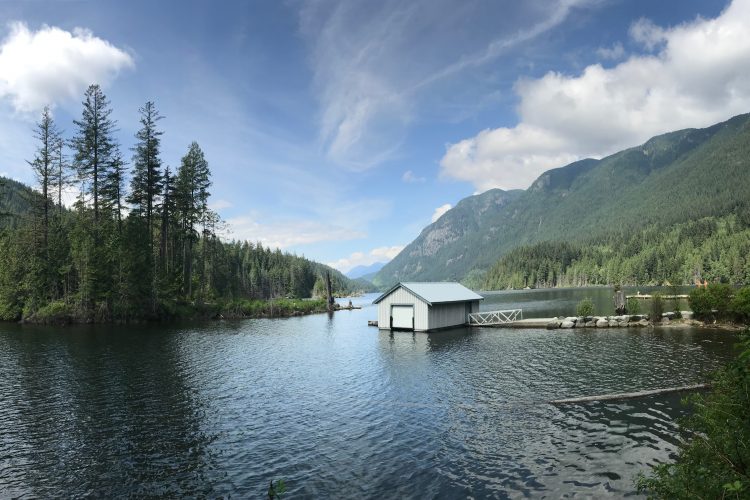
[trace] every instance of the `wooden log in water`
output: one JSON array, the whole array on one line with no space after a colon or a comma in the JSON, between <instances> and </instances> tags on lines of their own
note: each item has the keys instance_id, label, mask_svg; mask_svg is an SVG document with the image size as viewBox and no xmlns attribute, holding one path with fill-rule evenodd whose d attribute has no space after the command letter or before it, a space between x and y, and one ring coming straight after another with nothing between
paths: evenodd
<instances>
[{"instance_id":1,"label":"wooden log in water","mask_svg":"<svg viewBox=\"0 0 750 500\"><path fill-rule=\"evenodd\" d=\"M660 297L664 300L685 299L689 299L689 295L685 294L680 294L676 295L663 295ZM627 295L626 298L629 299L631 298L638 299L648 300L653 299L653 295L649 294L637 294L633 295Z\"/></svg>"},{"instance_id":2,"label":"wooden log in water","mask_svg":"<svg viewBox=\"0 0 750 500\"><path fill-rule=\"evenodd\" d=\"M598 401L604 401L634 399L647 396L664 394L687 391L703 390L710 388L710 384L694 384L694 385L633 392L581 397L553 400L549 402L556 405L582 403Z\"/></svg>"}]
</instances>

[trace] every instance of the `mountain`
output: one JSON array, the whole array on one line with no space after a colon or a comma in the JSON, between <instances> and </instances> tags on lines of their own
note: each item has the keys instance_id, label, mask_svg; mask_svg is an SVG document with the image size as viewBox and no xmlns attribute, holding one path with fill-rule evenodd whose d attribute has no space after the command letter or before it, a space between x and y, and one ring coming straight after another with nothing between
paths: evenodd
<instances>
[{"instance_id":1,"label":"mountain","mask_svg":"<svg viewBox=\"0 0 750 500\"><path fill-rule=\"evenodd\" d=\"M17 181L0 176L0 228L11 227L15 227L22 216L31 212L35 198L39 197L39 194L27 186Z\"/></svg>"},{"instance_id":2,"label":"mountain","mask_svg":"<svg viewBox=\"0 0 750 500\"><path fill-rule=\"evenodd\" d=\"M457 280L473 283L480 282L486 270L500 258L515 248L545 241L582 241L637 231L641 228L656 224L667 226L711 216L722 216L736 212L750 203L750 114L743 114L708 128L682 130L654 137L642 145L619 152L600 160L588 159L545 172L525 191L505 192L497 189L464 199L434 223L426 227L419 236L379 272L373 281L381 288L398 281Z\"/></svg>"},{"instance_id":3,"label":"mountain","mask_svg":"<svg viewBox=\"0 0 750 500\"><path fill-rule=\"evenodd\" d=\"M344 274L351 279L361 278L367 275L371 275L374 276L387 262L377 262L370 265L361 265L353 268L348 272Z\"/></svg>"}]
</instances>

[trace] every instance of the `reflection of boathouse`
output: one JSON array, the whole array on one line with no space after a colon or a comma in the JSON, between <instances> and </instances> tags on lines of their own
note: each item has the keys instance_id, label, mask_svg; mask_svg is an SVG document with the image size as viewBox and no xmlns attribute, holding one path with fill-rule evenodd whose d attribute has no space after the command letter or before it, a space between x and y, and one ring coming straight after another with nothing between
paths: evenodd
<instances>
[{"instance_id":1,"label":"reflection of boathouse","mask_svg":"<svg viewBox=\"0 0 750 500\"><path fill-rule=\"evenodd\" d=\"M399 283L372 302L378 305L378 327L382 329L401 330L427 331L458 326L466 324L470 313L479 312L479 301L484 298L458 283L415 283Z\"/></svg>"}]
</instances>

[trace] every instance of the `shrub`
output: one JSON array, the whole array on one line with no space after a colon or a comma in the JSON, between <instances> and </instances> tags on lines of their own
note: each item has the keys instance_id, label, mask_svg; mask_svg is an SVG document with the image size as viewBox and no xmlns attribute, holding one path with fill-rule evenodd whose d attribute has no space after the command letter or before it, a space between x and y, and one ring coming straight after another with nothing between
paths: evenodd
<instances>
[{"instance_id":1,"label":"shrub","mask_svg":"<svg viewBox=\"0 0 750 500\"><path fill-rule=\"evenodd\" d=\"M681 426L685 439L680 442L676 462L655 465L650 477L640 476L637 481L639 491L648 494L650 498L748 498L750 491L750 445L750 338L747 330L744 335L739 356L713 375L713 390L706 395L698 394L689 398L694 410L693 415L682 421Z\"/></svg>"},{"instance_id":2,"label":"shrub","mask_svg":"<svg viewBox=\"0 0 750 500\"><path fill-rule=\"evenodd\" d=\"M651 305L651 321L656 322L661 320L664 308L662 296L660 293L656 293L652 296Z\"/></svg>"},{"instance_id":3,"label":"shrub","mask_svg":"<svg viewBox=\"0 0 750 500\"><path fill-rule=\"evenodd\" d=\"M73 308L68 304L62 301L54 301L45 305L30 315L29 319L35 323L52 324L66 324L71 323L74 315Z\"/></svg>"},{"instance_id":4,"label":"shrub","mask_svg":"<svg viewBox=\"0 0 750 500\"><path fill-rule=\"evenodd\" d=\"M750 286L741 289L736 292L734 297L730 303L730 310L732 314L738 322L746 323L746 324L750 323Z\"/></svg>"},{"instance_id":5,"label":"shrub","mask_svg":"<svg viewBox=\"0 0 750 500\"><path fill-rule=\"evenodd\" d=\"M632 315L636 315L640 314L640 304L639 300L633 297L629 297L626 304L627 313Z\"/></svg>"},{"instance_id":6,"label":"shrub","mask_svg":"<svg viewBox=\"0 0 750 500\"><path fill-rule=\"evenodd\" d=\"M729 284L710 284L706 289L699 288L692 291L689 296L689 304L696 317L702 319L728 319L730 315L732 297L734 290Z\"/></svg>"},{"instance_id":7,"label":"shrub","mask_svg":"<svg viewBox=\"0 0 750 500\"><path fill-rule=\"evenodd\" d=\"M591 298L585 298L577 304L576 310L577 316L583 316L581 317L592 316L594 313L594 306L593 302Z\"/></svg>"},{"instance_id":8,"label":"shrub","mask_svg":"<svg viewBox=\"0 0 750 500\"><path fill-rule=\"evenodd\" d=\"M730 304L734 293L734 289L731 285L723 283L716 284L712 284L707 288L713 307L716 311L717 318L722 319L727 319L729 315Z\"/></svg>"},{"instance_id":9,"label":"shrub","mask_svg":"<svg viewBox=\"0 0 750 500\"><path fill-rule=\"evenodd\" d=\"M688 300L689 305L696 318L703 319L708 318L712 316L712 308L711 297L709 294L707 289L703 288L697 288L690 292Z\"/></svg>"}]
</instances>

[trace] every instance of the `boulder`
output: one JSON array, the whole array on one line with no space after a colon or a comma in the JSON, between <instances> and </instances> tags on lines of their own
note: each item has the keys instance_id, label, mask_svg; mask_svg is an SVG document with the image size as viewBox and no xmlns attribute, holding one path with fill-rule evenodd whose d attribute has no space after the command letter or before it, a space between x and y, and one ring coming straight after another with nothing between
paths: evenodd
<instances>
[{"instance_id":1,"label":"boulder","mask_svg":"<svg viewBox=\"0 0 750 500\"><path fill-rule=\"evenodd\" d=\"M548 323L547 322L546 329L548 329L549 330L561 328L560 327L561 322L555 320Z\"/></svg>"},{"instance_id":2,"label":"boulder","mask_svg":"<svg viewBox=\"0 0 750 500\"><path fill-rule=\"evenodd\" d=\"M618 327L620 326L620 322L615 319L610 319L609 322L609 326L612 327Z\"/></svg>"},{"instance_id":3,"label":"boulder","mask_svg":"<svg viewBox=\"0 0 750 500\"><path fill-rule=\"evenodd\" d=\"M573 322L571 323L576 323L578 319L577 317L568 317L564 318L564 321Z\"/></svg>"},{"instance_id":4,"label":"boulder","mask_svg":"<svg viewBox=\"0 0 750 500\"><path fill-rule=\"evenodd\" d=\"M570 328L574 328L575 324L575 322L573 321L565 320L560 323L560 328L566 329Z\"/></svg>"},{"instance_id":5,"label":"boulder","mask_svg":"<svg viewBox=\"0 0 750 500\"><path fill-rule=\"evenodd\" d=\"M596 327L601 328L605 327L609 327L609 321L605 319L601 318L596 321Z\"/></svg>"},{"instance_id":6,"label":"boulder","mask_svg":"<svg viewBox=\"0 0 750 500\"><path fill-rule=\"evenodd\" d=\"M681 314L682 318L689 320L690 320L694 319L694 313L691 311L681 311Z\"/></svg>"},{"instance_id":7,"label":"boulder","mask_svg":"<svg viewBox=\"0 0 750 500\"><path fill-rule=\"evenodd\" d=\"M649 322L645 319L642 319L635 323L635 325L643 327L649 326Z\"/></svg>"}]
</instances>

